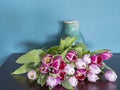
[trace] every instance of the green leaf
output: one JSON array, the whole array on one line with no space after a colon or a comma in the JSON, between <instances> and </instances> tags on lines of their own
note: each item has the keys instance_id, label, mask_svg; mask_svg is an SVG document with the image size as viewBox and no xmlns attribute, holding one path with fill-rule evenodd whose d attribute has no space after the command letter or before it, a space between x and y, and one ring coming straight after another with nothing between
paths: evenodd
<instances>
[{"instance_id":1,"label":"green leaf","mask_svg":"<svg viewBox=\"0 0 120 90\"><path fill-rule=\"evenodd\" d=\"M62 58L66 61L64 62L70 62L66 59L66 55L69 49L70 48L67 49L61 53Z\"/></svg>"},{"instance_id":2,"label":"green leaf","mask_svg":"<svg viewBox=\"0 0 120 90\"><path fill-rule=\"evenodd\" d=\"M83 49L86 49L87 47L84 43L80 43L75 46L78 47L79 47Z\"/></svg>"},{"instance_id":3,"label":"green leaf","mask_svg":"<svg viewBox=\"0 0 120 90\"><path fill-rule=\"evenodd\" d=\"M41 72L37 80L38 85L39 84L41 84Z\"/></svg>"},{"instance_id":4,"label":"green leaf","mask_svg":"<svg viewBox=\"0 0 120 90\"><path fill-rule=\"evenodd\" d=\"M48 75L46 74L42 74L41 77L41 86L44 86L45 85L46 81Z\"/></svg>"},{"instance_id":5,"label":"green leaf","mask_svg":"<svg viewBox=\"0 0 120 90\"><path fill-rule=\"evenodd\" d=\"M63 50L73 45L77 38L75 37L70 38L72 37L70 37L66 37L68 38L63 39L65 40L61 39L60 44L60 49L64 49Z\"/></svg>"},{"instance_id":6,"label":"green leaf","mask_svg":"<svg viewBox=\"0 0 120 90\"><path fill-rule=\"evenodd\" d=\"M46 52L45 51L41 49L37 49L37 50L39 57L40 62L45 55L46 55Z\"/></svg>"},{"instance_id":7,"label":"green leaf","mask_svg":"<svg viewBox=\"0 0 120 90\"><path fill-rule=\"evenodd\" d=\"M65 40L61 39L60 44L60 49L64 50L65 44Z\"/></svg>"},{"instance_id":8,"label":"green leaf","mask_svg":"<svg viewBox=\"0 0 120 90\"><path fill-rule=\"evenodd\" d=\"M27 72L31 69L29 68L27 68L29 67L25 64L23 65L13 72L12 74L22 74Z\"/></svg>"},{"instance_id":9,"label":"green leaf","mask_svg":"<svg viewBox=\"0 0 120 90\"><path fill-rule=\"evenodd\" d=\"M75 63L69 63L74 67L76 67Z\"/></svg>"},{"instance_id":10,"label":"green leaf","mask_svg":"<svg viewBox=\"0 0 120 90\"><path fill-rule=\"evenodd\" d=\"M95 54L99 54L104 52L111 51L107 49L101 49L103 50L98 50L91 52L91 55Z\"/></svg>"},{"instance_id":11,"label":"green leaf","mask_svg":"<svg viewBox=\"0 0 120 90\"><path fill-rule=\"evenodd\" d=\"M58 75L57 74L49 73L50 76L57 77Z\"/></svg>"},{"instance_id":12,"label":"green leaf","mask_svg":"<svg viewBox=\"0 0 120 90\"><path fill-rule=\"evenodd\" d=\"M28 66L29 68L34 69L35 69L39 66L40 66L41 63L35 62L37 63L29 63Z\"/></svg>"},{"instance_id":13,"label":"green leaf","mask_svg":"<svg viewBox=\"0 0 120 90\"><path fill-rule=\"evenodd\" d=\"M49 86L49 90L52 90L53 88Z\"/></svg>"},{"instance_id":14,"label":"green leaf","mask_svg":"<svg viewBox=\"0 0 120 90\"><path fill-rule=\"evenodd\" d=\"M84 49L82 52L82 56L86 55L84 54L89 54L90 52L90 50Z\"/></svg>"},{"instance_id":15,"label":"green leaf","mask_svg":"<svg viewBox=\"0 0 120 90\"><path fill-rule=\"evenodd\" d=\"M35 49L31 51L30 51L26 54L23 55L17 59L16 63L23 64L34 62L40 62L41 58L40 55L44 53L44 51L40 49L37 50Z\"/></svg>"},{"instance_id":16,"label":"green leaf","mask_svg":"<svg viewBox=\"0 0 120 90\"><path fill-rule=\"evenodd\" d=\"M82 56L82 48L80 47L76 47L74 48L75 50L78 54L78 58L81 58Z\"/></svg>"},{"instance_id":17,"label":"green leaf","mask_svg":"<svg viewBox=\"0 0 120 90\"><path fill-rule=\"evenodd\" d=\"M72 47L78 54L78 58L80 58L85 54L89 53L89 50L87 50L87 46L85 44L81 43L78 44Z\"/></svg>"},{"instance_id":18,"label":"green leaf","mask_svg":"<svg viewBox=\"0 0 120 90\"><path fill-rule=\"evenodd\" d=\"M52 54L57 54L59 50L59 46L55 46L53 47L52 47L46 52Z\"/></svg>"},{"instance_id":19,"label":"green leaf","mask_svg":"<svg viewBox=\"0 0 120 90\"><path fill-rule=\"evenodd\" d=\"M67 89L73 89L73 88L69 83L67 80L65 80L62 82L62 86Z\"/></svg>"},{"instance_id":20,"label":"green leaf","mask_svg":"<svg viewBox=\"0 0 120 90\"><path fill-rule=\"evenodd\" d=\"M71 37L73 38L67 37L69 38L66 38L65 42L66 46L65 44L66 47L72 46L75 42L77 38L75 37Z\"/></svg>"}]
</instances>

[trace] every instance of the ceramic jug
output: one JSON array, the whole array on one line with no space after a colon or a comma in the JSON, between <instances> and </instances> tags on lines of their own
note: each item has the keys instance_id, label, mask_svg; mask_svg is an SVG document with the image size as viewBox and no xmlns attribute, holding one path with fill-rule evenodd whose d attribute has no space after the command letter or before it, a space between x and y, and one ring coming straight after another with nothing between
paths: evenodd
<instances>
[{"instance_id":1,"label":"ceramic jug","mask_svg":"<svg viewBox=\"0 0 120 90\"><path fill-rule=\"evenodd\" d=\"M62 33L62 37L63 39L67 37L77 37L77 39L75 43L76 44L80 43L84 43L84 39L82 34L80 30L80 26L78 21L64 21L64 29Z\"/></svg>"}]
</instances>

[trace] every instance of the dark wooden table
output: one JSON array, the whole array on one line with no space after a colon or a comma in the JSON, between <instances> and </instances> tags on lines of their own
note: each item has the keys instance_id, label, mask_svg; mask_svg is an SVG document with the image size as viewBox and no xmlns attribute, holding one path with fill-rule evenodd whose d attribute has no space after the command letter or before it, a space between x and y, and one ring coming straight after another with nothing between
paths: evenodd
<instances>
[{"instance_id":1,"label":"dark wooden table","mask_svg":"<svg viewBox=\"0 0 120 90\"><path fill-rule=\"evenodd\" d=\"M48 90L48 87L44 86L45 87L41 87L35 83L29 83L26 77L24 76L26 75L21 76L17 75L12 76L10 73L14 71L14 70L20 66L21 65L16 64L15 62L18 57L22 55L23 54L17 53L15 53L11 55L10 56L6 62L0 67L0 90ZM118 76L118 77L117 81L113 83L109 82L108 83L105 79L97 81L96 83L84 82L79 82L78 86L74 89L77 90L120 90L120 78L119 80L120 72L120 54L116 53L118 54L114 54L113 59L112 57L109 61L105 61L106 64L113 68L116 72ZM59 86L58 86L53 90L66 90L63 87Z\"/></svg>"}]
</instances>

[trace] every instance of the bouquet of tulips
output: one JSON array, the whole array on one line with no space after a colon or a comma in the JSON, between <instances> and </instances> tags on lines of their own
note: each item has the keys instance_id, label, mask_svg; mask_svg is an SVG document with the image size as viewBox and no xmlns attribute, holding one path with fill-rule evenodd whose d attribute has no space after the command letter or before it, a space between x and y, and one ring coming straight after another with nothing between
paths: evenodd
<instances>
[{"instance_id":1,"label":"bouquet of tulips","mask_svg":"<svg viewBox=\"0 0 120 90\"><path fill-rule=\"evenodd\" d=\"M60 44L61 45L50 47L52 48L46 49L35 49L23 55L17 59L16 63L21 64L23 65L20 67L15 71L11 74L20 74L27 73L27 76L30 81L35 81L42 86L46 85L49 86L49 89L53 89L55 86L60 85L67 89L72 89L77 86L78 82L81 81L87 80L90 82L96 82L99 78L100 80L100 75L104 74L105 78L109 81L112 82L116 81L117 77L116 73L109 67L103 62L105 61L112 57L112 53L107 49L99 50L91 52L87 48L83 43L81 43L74 45L75 41L78 38L74 37L73 38L67 37L65 40L61 39Z\"/></svg>"}]
</instances>

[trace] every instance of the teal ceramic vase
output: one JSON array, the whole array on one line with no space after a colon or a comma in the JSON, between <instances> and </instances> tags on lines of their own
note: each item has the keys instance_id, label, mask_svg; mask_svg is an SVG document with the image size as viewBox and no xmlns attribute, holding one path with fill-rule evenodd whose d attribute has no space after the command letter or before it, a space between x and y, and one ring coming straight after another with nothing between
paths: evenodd
<instances>
[{"instance_id":1,"label":"teal ceramic vase","mask_svg":"<svg viewBox=\"0 0 120 90\"><path fill-rule=\"evenodd\" d=\"M65 21L64 24L64 29L62 33L62 38L71 37L77 37L77 39L75 43L76 44L80 43L84 43L84 39L82 34L80 30L80 26L78 21Z\"/></svg>"}]
</instances>

